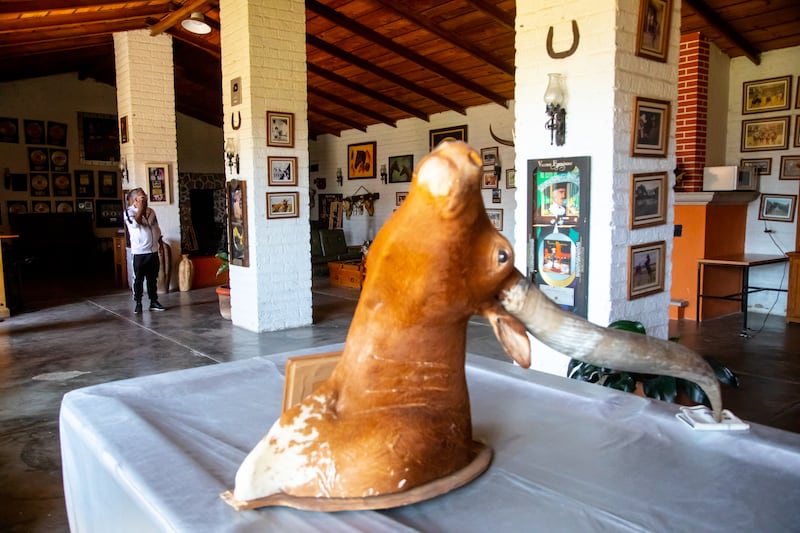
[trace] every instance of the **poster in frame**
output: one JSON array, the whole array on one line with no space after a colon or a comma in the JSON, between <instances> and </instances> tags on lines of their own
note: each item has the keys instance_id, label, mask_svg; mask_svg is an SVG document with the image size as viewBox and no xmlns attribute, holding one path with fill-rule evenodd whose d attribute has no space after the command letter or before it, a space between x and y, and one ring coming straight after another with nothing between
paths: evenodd
<instances>
[{"instance_id":1,"label":"poster in frame","mask_svg":"<svg viewBox=\"0 0 800 533\"><path fill-rule=\"evenodd\" d=\"M298 182L297 166L298 162L297 157L274 157L270 156L268 159L268 185L273 186L297 186Z\"/></svg>"},{"instance_id":2,"label":"poster in frame","mask_svg":"<svg viewBox=\"0 0 800 533\"><path fill-rule=\"evenodd\" d=\"M299 217L299 192L266 192L267 214L267 218L272 219L295 218Z\"/></svg>"},{"instance_id":3,"label":"poster in frame","mask_svg":"<svg viewBox=\"0 0 800 533\"><path fill-rule=\"evenodd\" d=\"M672 5L672 0L640 0L639 16L635 52L637 56L660 62L666 62L668 56L670 28Z\"/></svg>"},{"instance_id":4,"label":"poster in frame","mask_svg":"<svg viewBox=\"0 0 800 533\"><path fill-rule=\"evenodd\" d=\"M495 229L499 231L503 231L503 209L486 209L487 214Z\"/></svg>"},{"instance_id":5,"label":"poster in frame","mask_svg":"<svg viewBox=\"0 0 800 533\"><path fill-rule=\"evenodd\" d=\"M781 156L780 169L779 180L800 180L800 155L796 155L792 156Z\"/></svg>"},{"instance_id":6,"label":"poster in frame","mask_svg":"<svg viewBox=\"0 0 800 533\"><path fill-rule=\"evenodd\" d=\"M242 180L233 179L226 183L229 216L228 227L229 257L229 263L236 266L249 267L249 244L247 220L247 205L246 182Z\"/></svg>"},{"instance_id":7,"label":"poster in frame","mask_svg":"<svg viewBox=\"0 0 800 533\"><path fill-rule=\"evenodd\" d=\"M90 170L76 170L73 172L74 176L76 197L91 198L95 197L95 186L94 171Z\"/></svg>"},{"instance_id":8,"label":"poster in frame","mask_svg":"<svg viewBox=\"0 0 800 533\"><path fill-rule=\"evenodd\" d=\"M665 224L667 220L667 172L655 172L651 173L631 174L630 199L630 229L640 228Z\"/></svg>"},{"instance_id":9,"label":"poster in frame","mask_svg":"<svg viewBox=\"0 0 800 533\"><path fill-rule=\"evenodd\" d=\"M783 150L788 149L789 143L789 133L790 116L745 120L742 121L741 135L741 144L740 151L747 152L775 150Z\"/></svg>"},{"instance_id":10,"label":"poster in frame","mask_svg":"<svg viewBox=\"0 0 800 533\"><path fill-rule=\"evenodd\" d=\"M124 208L122 200L104 200L98 199L95 204L96 208L96 227L103 228L122 227L123 223L123 210Z\"/></svg>"},{"instance_id":11,"label":"poster in frame","mask_svg":"<svg viewBox=\"0 0 800 533\"><path fill-rule=\"evenodd\" d=\"M113 171L98 171L98 189L97 194L99 197L110 198L116 198L120 195L117 177L117 173Z\"/></svg>"},{"instance_id":12,"label":"poster in frame","mask_svg":"<svg viewBox=\"0 0 800 533\"><path fill-rule=\"evenodd\" d=\"M468 129L467 125L461 125L431 130L429 133L429 149L431 150L441 142L448 138L468 142Z\"/></svg>"},{"instance_id":13,"label":"poster in frame","mask_svg":"<svg viewBox=\"0 0 800 533\"><path fill-rule=\"evenodd\" d=\"M389 157L389 174L388 178L390 183L401 183L410 182L412 179L414 164L414 159L412 154L407 155Z\"/></svg>"},{"instance_id":14,"label":"poster in frame","mask_svg":"<svg viewBox=\"0 0 800 533\"><path fill-rule=\"evenodd\" d=\"M671 104L667 101L641 97L634 97L633 122L630 155L634 157L654 157L663 158L667 157L668 139L668 133L670 121Z\"/></svg>"},{"instance_id":15,"label":"poster in frame","mask_svg":"<svg viewBox=\"0 0 800 533\"><path fill-rule=\"evenodd\" d=\"M751 167L755 169L757 173L761 176L766 176L772 173L772 158L756 158L748 159L742 158L744 159L740 159L740 167Z\"/></svg>"},{"instance_id":16,"label":"poster in frame","mask_svg":"<svg viewBox=\"0 0 800 533\"><path fill-rule=\"evenodd\" d=\"M659 241L629 246L628 277L628 301L664 291L666 241Z\"/></svg>"},{"instance_id":17,"label":"poster in frame","mask_svg":"<svg viewBox=\"0 0 800 533\"><path fill-rule=\"evenodd\" d=\"M779 77L743 82L742 99L742 114L748 114L768 112L786 110L790 109L791 104L792 86L792 75Z\"/></svg>"},{"instance_id":18,"label":"poster in frame","mask_svg":"<svg viewBox=\"0 0 800 533\"><path fill-rule=\"evenodd\" d=\"M286 112L267 111L267 124L268 128L267 143L268 146L294 148L294 114Z\"/></svg>"},{"instance_id":19,"label":"poster in frame","mask_svg":"<svg viewBox=\"0 0 800 533\"><path fill-rule=\"evenodd\" d=\"M119 162L120 155L119 144L119 128L117 119L115 115L82 112L78 112L78 128L80 163L91 165L106 165Z\"/></svg>"},{"instance_id":20,"label":"poster in frame","mask_svg":"<svg viewBox=\"0 0 800 533\"><path fill-rule=\"evenodd\" d=\"M506 189L516 189L516 169L507 169L505 174L506 180Z\"/></svg>"},{"instance_id":21,"label":"poster in frame","mask_svg":"<svg viewBox=\"0 0 800 533\"><path fill-rule=\"evenodd\" d=\"M348 145L348 179L367 179L376 177L376 141Z\"/></svg>"},{"instance_id":22,"label":"poster in frame","mask_svg":"<svg viewBox=\"0 0 800 533\"><path fill-rule=\"evenodd\" d=\"M170 173L170 165L167 163L147 163L146 168L148 179L148 202L151 204L166 204L171 203L170 194L170 184L171 180Z\"/></svg>"},{"instance_id":23,"label":"poster in frame","mask_svg":"<svg viewBox=\"0 0 800 533\"><path fill-rule=\"evenodd\" d=\"M796 204L797 195L793 195L765 193L761 195L759 213L758 219L767 221L788 222L793 223Z\"/></svg>"}]
</instances>

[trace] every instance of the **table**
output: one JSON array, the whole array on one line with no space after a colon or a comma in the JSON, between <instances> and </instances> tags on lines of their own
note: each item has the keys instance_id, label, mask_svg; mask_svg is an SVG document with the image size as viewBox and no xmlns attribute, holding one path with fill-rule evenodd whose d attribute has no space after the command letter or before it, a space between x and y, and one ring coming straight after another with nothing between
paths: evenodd
<instances>
[{"instance_id":1,"label":"table","mask_svg":"<svg viewBox=\"0 0 800 533\"><path fill-rule=\"evenodd\" d=\"M491 445L495 454L490 468L474 481L451 493L406 507L382 511L318 513L276 507L237 512L221 500L218 494L231 487L238 465L281 412L284 359L306 350L98 385L69 392L62 400L60 430L65 495L71 531L170 531L203 532L286 531L461 531L796 531L797 505L800 500L800 435L755 424L746 432L699 432L675 419L676 406L586 383L524 369L502 361L468 354L467 369L475 437ZM328 345L314 352L341 350L342 345Z\"/></svg>"},{"instance_id":2,"label":"table","mask_svg":"<svg viewBox=\"0 0 800 533\"><path fill-rule=\"evenodd\" d=\"M698 259L696 308L698 322L702 321L702 314L700 304L703 298L719 299L741 302L740 307L743 314L743 324L740 336L749 336L747 325L747 306L748 294L767 290L785 292L787 289L749 286L749 272L752 267L788 262L788 256L784 255L754 254L735 254L710 258ZM702 283L704 271L707 266L742 269L742 282L740 292L726 295L707 295L702 293Z\"/></svg>"}]
</instances>

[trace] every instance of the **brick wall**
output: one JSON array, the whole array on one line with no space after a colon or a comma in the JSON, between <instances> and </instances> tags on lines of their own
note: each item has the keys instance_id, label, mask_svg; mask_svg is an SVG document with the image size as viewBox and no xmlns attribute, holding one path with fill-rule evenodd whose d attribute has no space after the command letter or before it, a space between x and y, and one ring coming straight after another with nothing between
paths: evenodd
<instances>
[{"instance_id":1,"label":"brick wall","mask_svg":"<svg viewBox=\"0 0 800 533\"><path fill-rule=\"evenodd\" d=\"M676 119L676 154L678 169L684 172L683 178L675 190L685 192L702 191L703 168L706 164L706 143L708 120L708 109L709 57L710 47L707 39L699 33L681 35L678 81L678 101Z\"/></svg>"}]
</instances>

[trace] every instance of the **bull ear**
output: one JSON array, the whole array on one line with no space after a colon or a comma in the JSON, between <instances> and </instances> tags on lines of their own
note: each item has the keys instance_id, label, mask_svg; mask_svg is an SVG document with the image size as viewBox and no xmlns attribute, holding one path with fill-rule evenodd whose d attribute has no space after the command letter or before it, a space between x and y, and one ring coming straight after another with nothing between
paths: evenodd
<instances>
[{"instance_id":1,"label":"bull ear","mask_svg":"<svg viewBox=\"0 0 800 533\"><path fill-rule=\"evenodd\" d=\"M489 321L499 342L500 342L507 354L518 364L524 368L529 368L531 363L530 346L530 342L523 323L511 315L498 305L487 309L483 314Z\"/></svg>"}]
</instances>

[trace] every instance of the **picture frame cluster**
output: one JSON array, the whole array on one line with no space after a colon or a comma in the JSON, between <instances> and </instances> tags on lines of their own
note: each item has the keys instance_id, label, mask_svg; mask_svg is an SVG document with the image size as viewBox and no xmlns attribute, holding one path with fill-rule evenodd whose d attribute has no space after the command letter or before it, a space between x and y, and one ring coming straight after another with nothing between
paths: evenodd
<instances>
[{"instance_id":1,"label":"picture frame cluster","mask_svg":"<svg viewBox=\"0 0 800 533\"><path fill-rule=\"evenodd\" d=\"M267 125L267 146L277 148L295 148L295 126L294 113L277 111L267 111L266 121ZM268 155L267 160L267 186L272 187L297 187L299 182L298 158L296 156ZM266 191L266 219L280 219L299 218L300 212L299 191L273 191Z\"/></svg>"}]
</instances>

